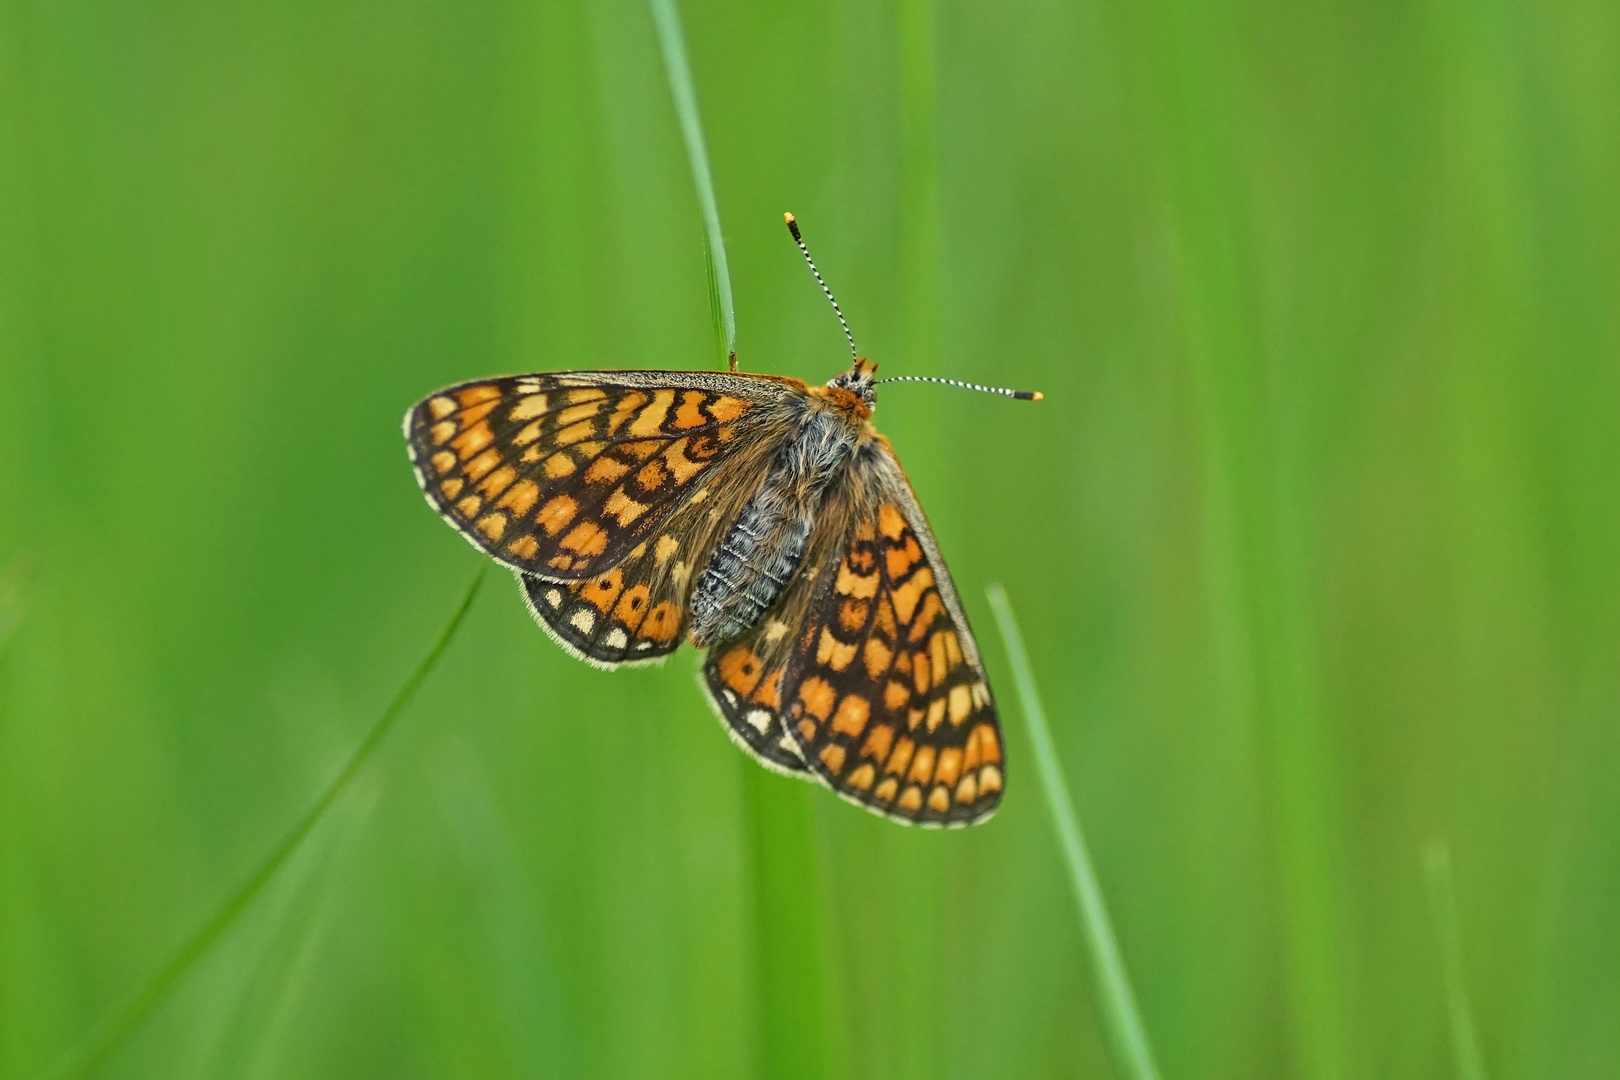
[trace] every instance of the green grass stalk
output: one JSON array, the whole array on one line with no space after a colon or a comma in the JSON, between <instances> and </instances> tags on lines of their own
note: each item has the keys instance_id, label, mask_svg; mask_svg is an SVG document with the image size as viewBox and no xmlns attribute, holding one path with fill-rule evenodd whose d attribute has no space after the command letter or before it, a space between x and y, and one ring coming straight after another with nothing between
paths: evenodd
<instances>
[{"instance_id":1,"label":"green grass stalk","mask_svg":"<svg viewBox=\"0 0 1620 1080\"><path fill-rule=\"evenodd\" d=\"M775 923L797 908L800 912L816 893L817 863L803 859L815 846L811 817L799 792L771 788L775 780L747 762L745 782L752 821L752 878L758 934L756 953L760 994L757 1055L769 1076L826 1076L837 1047L829 1013L824 944L819 933L783 934ZM674 104L688 155L705 226L707 275L711 310L722 362L730 362L735 353L735 320L731 286L718 208L693 82L675 0L649 0Z\"/></svg>"},{"instance_id":2,"label":"green grass stalk","mask_svg":"<svg viewBox=\"0 0 1620 1080\"><path fill-rule=\"evenodd\" d=\"M1160 1076L1130 982L1052 738L1016 619L1005 591L999 584L991 584L986 591L1004 641L1031 736L1037 768L1068 868L1101 1008L1104 1031L1116 1073L1127 1080L1157 1080Z\"/></svg>"},{"instance_id":3,"label":"green grass stalk","mask_svg":"<svg viewBox=\"0 0 1620 1080\"><path fill-rule=\"evenodd\" d=\"M433 646L319 798L217 912L140 989L102 1023L86 1042L68 1052L48 1075L59 1080L79 1080L90 1075L148 1013L253 903L359 773L442 656L470 609L488 568L484 563Z\"/></svg>"},{"instance_id":4,"label":"green grass stalk","mask_svg":"<svg viewBox=\"0 0 1620 1080\"><path fill-rule=\"evenodd\" d=\"M1485 1072L1465 983L1460 928L1453 890L1449 851L1443 843L1435 840L1425 847L1423 857L1430 910L1440 948L1451 1040L1459 1080L1485 1080Z\"/></svg>"},{"instance_id":5,"label":"green grass stalk","mask_svg":"<svg viewBox=\"0 0 1620 1080\"><path fill-rule=\"evenodd\" d=\"M711 308L716 317L721 359L726 362L735 352L736 329L731 284L719 214L695 91L678 14L674 0L649 0L650 7L679 124L688 155L705 228Z\"/></svg>"}]
</instances>

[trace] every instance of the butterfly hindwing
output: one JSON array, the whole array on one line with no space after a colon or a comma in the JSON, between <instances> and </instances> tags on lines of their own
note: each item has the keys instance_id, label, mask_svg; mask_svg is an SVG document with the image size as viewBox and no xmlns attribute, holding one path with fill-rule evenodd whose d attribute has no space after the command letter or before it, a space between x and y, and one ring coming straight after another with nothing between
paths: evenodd
<instances>
[{"instance_id":1,"label":"butterfly hindwing","mask_svg":"<svg viewBox=\"0 0 1620 1080\"><path fill-rule=\"evenodd\" d=\"M780 687L787 656L774 659L761 655L756 634L746 639L711 649L702 671L702 686L733 740L764 766L778 772L813 780L793 739L787 737L780 715Z\"/></svg>"},{"instance_id":2,"label":"butterfly hindwing","mask_svg":"<svg viewBox=\"0 0 1620 1080\"><path fill-rule=\"evenodd\" d=\"M843 547L829 559L782 676L780 714L807 764L843 797L898 820L927 825L968 825L987 818L998 805L1004 782L1001 739L995 708L972 635L925 520L887 447L855 482L869 490L846 529Z\"/></svg>"},{"instance_id":3,"label":"butterfly hindwing","mask_svg":"<svg viewBox=\"0 0 1620 1080\"><path fill-rule=\"evenodd\" d=\"M531 614L570 654L602 669L653 662L675 651L681 645L681 610L670 600L651 602L648 585L637 581L626 587L625 569L617 566L600 577L581 582L557 582L522 573L517 575Z\"/></svg>"},{"instance_id":4,"label":"butterfly hindwing","mask_svg":"<svg viewBox=\"0 0 1620 1080\"><path fill-rule=\"evenodd\" d=\"M611 569L651 536L676 508L706 489L716 464L738 447L753 444L756 425L792 386L791 380L707 372L623 372L603 371L505 377L462 384L430 395L406 413L405 434L420 484L430 504L474 545L515 571L559 581L590 581Z\"/></svg>"},{"instance_id":5,"label":"butterfly hindwing","mask_svg":"<svg viewBox=\"0 0 1620 1080\"><path fill-rule=\"evenodd\" d=\"M738 639L712 647L703 668L701 685L732 739L768 769L810 780L822 779L808 768L796 742L785 730L781 709L782 680L794 650L796 629L802 625L816 596L816 582L820 568L836 552L850 514L848 485L842 485L822 507L801 567L784 589L775 604L758 623Z\"/></svg>"},{"instance_id":6,"label":"butterfly hindwing","mask_svg":"<svg viewBox=\"0 0 1620 1080\"><path fill-rule=\"evenodd\" d=\"M675 651L681 643L686 626L695 570L714 543L754 464L746 455L719 463L713 477L723 492L713 497L693 498L671 512L661 525L611 569L585 581L555 581L528 574L518 574L531 613L567 651L593 665L608 668L655 661Z\"/></svg>"}]
</instances>

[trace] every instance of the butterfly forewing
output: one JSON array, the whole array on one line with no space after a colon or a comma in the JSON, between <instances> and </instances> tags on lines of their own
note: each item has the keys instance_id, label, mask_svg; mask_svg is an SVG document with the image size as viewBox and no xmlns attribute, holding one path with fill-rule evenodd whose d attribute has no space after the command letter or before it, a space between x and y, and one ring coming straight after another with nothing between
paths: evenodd
<instances>
[{"instance_id":1,"label":"butterfly forewing","mask_svg":"<svg viewBox=\"0 0 1620 1080\"><path fill-rule=\"evenodd\" d=\"M867 480L878 496L851 524L842 550L818 587L781 680L779 713L809 766L842 796L899 820L920 824L967 825L984 819L998 806L1003 786L1002 747L996 712L974 642L924 518L891 457Z\"/></svg>"},{"instance_id":2,"label":"butterfly forewing","mask_svg":"<svg viewBox=\"0 0 1620 1080\"><path fill-rule=\"evenodd\" d=\"M758 443L755 424L792 385L789 381L757 376L668 372L574 372L483 380L452 387L425 398L406 415L405 433L419 480L430 503L473 544L512 569L559 581L589 580L608 572L655 532L675 509L704 490L716 464L737 448Z\"/></svg>"}]
</instances>

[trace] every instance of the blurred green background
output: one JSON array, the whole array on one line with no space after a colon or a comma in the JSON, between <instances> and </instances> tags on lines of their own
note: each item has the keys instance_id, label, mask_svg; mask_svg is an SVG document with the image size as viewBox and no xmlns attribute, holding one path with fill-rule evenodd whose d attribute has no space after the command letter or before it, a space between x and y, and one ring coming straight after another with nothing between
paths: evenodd
<instances>
[{"instance_id":1,"label":"blurred green background","mask_svg":"<svg viewBox=\"0 0 1620 1080\"><path fill-rule=\"evenodd\" d=\"M986 2L687 2L681 7L730 249L744 368L824 380L845 364L841 334L780 223L794 210L864 349L890 373L932 373L1044 389L1040 406L927 387L889 387L878 414L928 507L1002 698L1013 784L997 818L964 834L909 832L748 763L699 699L689 652L657 670L602 674L569 660L531 624L510 581L492 574L459 638L372 764L264 896L105 1063L104 1077L1094 1077L1111 1075L1070 898L983 587L1003 581L1018 611L1164 1076L1335 1080L1455 1075L1420 850L1450 845L1469 992L1490 1077L1620 1076L1620 102L1620 9L1610 0ZM648 12L640 2L3 2L0 29L0 1071L35 1077L160 968L313 801L437 635L480 560L416 494L397 427L404 407L441 383L487 374L584 366L713 367L701 224Z\"/></svg>"}]
</instances>

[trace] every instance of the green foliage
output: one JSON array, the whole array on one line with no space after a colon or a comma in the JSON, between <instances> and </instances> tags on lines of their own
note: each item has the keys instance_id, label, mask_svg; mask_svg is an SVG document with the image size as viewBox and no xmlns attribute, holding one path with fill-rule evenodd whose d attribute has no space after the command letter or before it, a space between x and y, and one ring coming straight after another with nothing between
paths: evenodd
<instances>
[{"instance_id":1,"label":"green foliage","mask_svg":"<svg viewBox=\"0 0 1620 1080\"><path fill-rule=\"evenodd\" d=\"M1127 1080L1159 1080L1159 1074L1101 888L1054 743L1017 620L1004 589L994 583L986 590L1007 655L1030 737L1032 754L1051 815L1055 833L1069 874L1107 1043L1115 1073Z\"/></svg>"},{"instance_id":2,"label":"green foliage","mask_svg":"<svg viewBox=\"0 0 1620 1080\"><path fill-rule=\"evenodd\" d=\"M480 565L467 592L430 651L313 804L202 927L183 944L149 980L99 1024L93 1034L74 1047L53 1073L66 1077L90 1076L148 1014L241 919L307 842L316 828L324 823L337 801L343 797L422 685L453 638L468 613L488 567Z\"/></svg>"},{"instance_id":3,"label":"green foliage","mask_svg":"<svg viewBox=\"0 0 1620 1080\"><path fill-rule=\"evenodd\" d=\"M1609 2L1370 4L726 4L697 0L680 11L730 258L740 366L822 380L844 365L843 338L780 223L795 211L863 349L889 373L937 373L1046 391L1037 405L906 384L884 389L879 413L930 513L1008 710L1009 796L994 821L964 833L909 832L741 760L699 698L690 655L653 670L604 675L563 657L494 577L389 740L256 901L113 1051L98 1076L1096 1077L1109 1069L1082 940L982 584L1006 582L1164 1077L1433 1078L1455 1070L1446 977L1417 852L1433 837L1450 849L1457 950L1480 1057L1492 1078L1620 1074L1620 517L1619 128L1620 21ZM704 228L649 9L643 4L163 4L0 5L0 583L0 842L0 1076L32 1078L85 1042L200 931L336 776L452 613L478 558L421 505L397 433L405 406L436 385L480 374L570 366L712 366Z\"/></svg>"}]
</instances>

